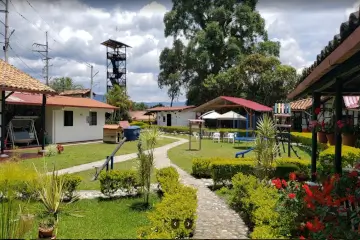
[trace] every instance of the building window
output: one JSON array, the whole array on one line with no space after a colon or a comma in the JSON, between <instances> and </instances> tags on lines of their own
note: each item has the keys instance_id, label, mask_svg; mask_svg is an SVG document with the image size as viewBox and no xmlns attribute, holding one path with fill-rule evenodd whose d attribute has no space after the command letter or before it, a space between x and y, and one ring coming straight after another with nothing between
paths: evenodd
<instances>
[{"instance_id":1,"label":"building window","mask_svg":"<svg viewBox=\"0 0 360 240\"><path fill-rule=\"evenodd\" d=\"M166 119L164 115L163 118L163 122L166 122Z\"/></svg>"},{"instance_id":2,"label":"building window","mask_svg":"<svg viewBox=\"0 0 360 240\"><path fill-rule=\"evenodd\" d=\"M73 126L73 111L64 111L64 126Z\"/></svg>"},{"instance_id":3,"label":"building window","mask_svg":"<svg viewBox=\"0 0 360 240\"><path fill-rule=\"evenodd\" d=\"M97 112L90 112L90 118L89 125L92 126L96 126L97 124Z\"/></svg>"}]
</instances>

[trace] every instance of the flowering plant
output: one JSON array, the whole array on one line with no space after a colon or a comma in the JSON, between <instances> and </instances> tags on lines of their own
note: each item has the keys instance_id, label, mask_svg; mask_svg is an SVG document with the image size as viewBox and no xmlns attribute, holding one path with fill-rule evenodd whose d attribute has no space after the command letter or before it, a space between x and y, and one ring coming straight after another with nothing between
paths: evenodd
<instances>
[{"instance_id":1,"label":"flowering plant","mask_svg":"<svg viewBox=\"0 0 360 240\"><path fill-rule=\"evenodd\" d=\"M334 133L334 123L331 119L330 121L326 122L324 128L325 133L330 134Z\"/></svg>"},{"instance_id":2,"label":"flowering plant","mask_svg":"<svg viewBox=\"0 0 360 240\"><path fill-rule=\"evenodd\" d=\"M346 135L351 135L356 133L353 123L348 119L346 120L341 120L337 121L337 127L340 129L341 133L345 134Z\"/></svg>"},{"instance_id":3,"label":"flowering plant","mask_svg":"<svg viewBox=\"0 0 360 240\"><path fill-rule=\"evenodd\" d=\"M315 120L313 121L312 121L310 125L310 129L315 128L315 131L318 132L325 132L325 123L324 121L320 122L319 122Z\"/></svg>"},{"instance_id":4,"label":"flowering plant","mask_svg":"<svg viewBox=\"0 0 360 240\"><path fill-rule=\"evenodd\" d=\"M64 147L62 145L58 144L57 147L58 154L59 154L64 151Z\"/></svg>"}]
</instances>

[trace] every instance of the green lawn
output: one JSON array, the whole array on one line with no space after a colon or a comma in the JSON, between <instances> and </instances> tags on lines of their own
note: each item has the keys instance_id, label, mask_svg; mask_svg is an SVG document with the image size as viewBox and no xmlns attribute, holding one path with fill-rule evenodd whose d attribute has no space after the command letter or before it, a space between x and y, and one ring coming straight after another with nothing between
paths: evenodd
<instances>
[{"instance_id":1,"label":"green lawn","mask_svg":"<svg viewBox=\"0 0 360 240\"><path fill-rule=\"evenodd\" d=\"M80 212L83 217L77 217L61 214L56 238L59 239L133 239L137 238L137 229L148 224L147 211L140 210L138 206L143 202L141 197L136 198L124 198L113 200L102 200L98 199L86 200L80 200L74 203L70 204L69 208ZM29 239L37 239L37 223L35 223L33 231L25 236ZM159 201L159 198L154 194L152 194L150 200L152 205ZM29 211L34 212L39 205L39 203L31 203Z\"/></svg>"},{"instance_id":2,"label":"green lawn","mask_svg":"<svg viewBox=\"0 0 360 240\"><path fill-rule=\"evenodd\" d=\"M56 156L40 158L30 159L25 160L20 163L28 167L33 167L33 165L41 169L44 165L44 161L46 162L48 167L52 167L54 163L56 168L57 169L61 169L82 164L101 160L106 158L106 156L110 155L115 148L116 148L116 144L95 143L91 143L87 144L82 144L76 145L64 146L64 150L61 154L57 154ZM117 153L116 155L123 155L137 152L137 145L138 141L129 141L124 144ZM177 140L163 137L165 138L160 139L156 147L160 147L167 144L177 141Z\"/></svg>"},{"instance_id":3,"label":"green lawn","mask_svg":"<svg viewBox=\"0 0 360 240\"><path fill-rule=\"evenodd\" d=\"M187 172L191 174L192 166L192 158L210 158L214 157L229 158L234 158L236 152L242 151L252 147L254 143L250 142L241 142L240 144L236 143L235 144L224 142L219 143L215 143L211 140L207 139L202 139L202 148L200 151L194 150L188 151L189 143L183 144L169 150L168 155L172 162ZM309 153L306 152L298 147L294 146L294 148L297 152L301 159L309 159L310 157ZM192 149L198 149L199 142L192 138ZM245 155L245 157L249 157L254 156L254 152L250 152ZM287 153L285 155L283 152L282 146L280 143L281 152L282 156L287 157ZM291 157L296 157L294 153L291 150ZM283 144L285 145L285 150L287 151L287 144Z\"/></svg>"},{"instance_id":4,"label":"green lawn","mask_svg":"<svg viewBox=\"0 0 360 240\"><path fill-rule=\"evenodd\" d=\"M78 190L100 190L100 184L98 180L94 181L92 181L95 172L95 168L90 170L84 171L77 173L72 174L78 176L79 176L83 179L82 180L78 188ZM125 170L136 169L137 167L137 159L132 159L130 160L114 164L114 169L119 170ZM155 183L156 181L155 175L155 171L154 169L152 176L152 182Z\"/></svg>"}]
</instances>

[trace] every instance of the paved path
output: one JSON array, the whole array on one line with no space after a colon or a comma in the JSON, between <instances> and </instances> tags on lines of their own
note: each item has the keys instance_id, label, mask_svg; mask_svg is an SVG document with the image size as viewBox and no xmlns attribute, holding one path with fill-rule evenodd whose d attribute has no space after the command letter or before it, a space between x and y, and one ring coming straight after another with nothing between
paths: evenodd
<instances>
[{"instance_id":1,"label":"paved path","mask_svg":"<svg viewBox=\"0 0 360 240\"><path fill-rule=\"evenodd\" d=\"M160 161L155 161L155 166L156 168L160 168L171 165L170 164L170 160L168 160L167 155L167 151L172 148L187 142L187 140L168 136L164 136L164 137L178 140L180 140L175 142L156 148L154 154L156 159L162 159L164 155L165 157L166 155L167 161L162 160ZM105 159L102 160L88 163L75 166L68 168L63 169L56 171L59 173L57 174L73 173L85 171L90 169L94 169L94 167L98 167L102 165L105 161ZM137 157L137 153L131 153L133 154L129 154L117 156L114 157L114 163L123 162ZM95 169L94 172L95 174Z\"/></svg>"}]
</instances>

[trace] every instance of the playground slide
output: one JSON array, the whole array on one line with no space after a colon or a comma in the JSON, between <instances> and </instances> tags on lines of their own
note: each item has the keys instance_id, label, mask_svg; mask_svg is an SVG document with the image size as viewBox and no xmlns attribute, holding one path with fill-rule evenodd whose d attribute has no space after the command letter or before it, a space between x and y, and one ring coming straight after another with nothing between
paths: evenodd
<instances>
[{"instance_id":1,"label":"playground slide","mask_svg":"<svg viewBox=\"0 0 360 240\"><path fill-rule=\"evenodd\" d=\"M243 158L245 154L255 149L253 148L249 148L249 149L239 152L238 151L235 155L235 158L238 158L240 154Z\"/></svg>"}]
</instances>

